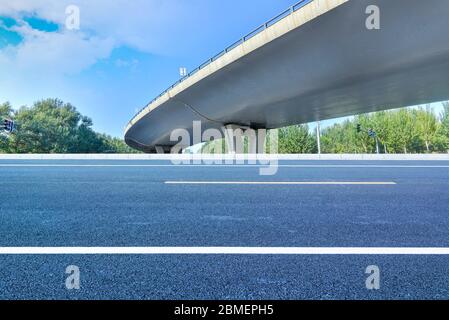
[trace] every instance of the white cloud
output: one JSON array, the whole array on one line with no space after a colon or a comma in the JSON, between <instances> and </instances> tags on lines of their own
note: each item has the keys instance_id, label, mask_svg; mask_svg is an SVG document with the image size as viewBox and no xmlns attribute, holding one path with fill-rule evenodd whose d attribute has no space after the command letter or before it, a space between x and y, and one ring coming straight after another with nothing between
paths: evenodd
<instances>
[{"instance_id":1,"label":"white cloud","mask_svg":"<svg viewBox=\"0 0 449 320\"><path fill-rule=\"evenodd\" d=\"M126 91L121 95L101 82L103 77L108 79L118 70L112 70L111 74L103 75L104 68L121 68L120 74L126 76L132 73L147 82L150 73L132 72L145 62L145 56L135 52L177 56L181 56L196 45L187 41L201 42L201 31L205 24L200 20L206 17L201 11L208 0L0 0L0 15L14 18L18 23L9 29L20 34L23 39L19 44L0 47L0 101L9 101L16 107L49 97L57 97L76 104L83 113L90 115L92 111L102 113L97 118L96 123L105 127L109 125L112 113L103 111L118 102L122 103L114 113L124 112L123 119L130 117L124 108ZM65 29L66 9L67 5L77 5L80 9L80 30ZM59 25L58 31L46 32L34 29L26 21L30 16L49 21ZM97 68L91 68L101 60L111 58ZM124 86L133 86L132 82L134 78L130 77ZM113 55L114 48L125 48ZM139 104L147 101L137 100ZM116 127L122 128L123 122Z\"/></svg>"},{"instance_id":2,"label":"white cloud","mask_svg":"<svg viewBox=\"0 0 449 320\"><path fill-rule=\"evenodd\" d=\"M196 0L189 1L173 0L117 0L113 1L107 0L0 0L0 16L9 16L21 21L21 26L17 30L24 38L24 42L16 49L17 62L23 66L33 66L33 63L46 63L60 60L59 66L69 63L70 65L60 70L72 72L89 66L96 60L109 55L114 47L127 46L144 52L157 53L163 53L170 50L176 43L173 36L179 31L179 25L188 25L189 16L187 12L196 8ZM30 15L56 23L61 26L59 31L50 33L34 31L22 21L23 17ZM68 31L64 28L66 17L65 8L73 4L80 8L81 17L81 28L79 32ZM75 53L78 57L77 61L72 61Z\"/></svg>"},{"instance_id":3,"label":"white cloud","mask_svg":"<svg viewBox=\"0 0 449 320\"><path fill-rule=\"evenodd\" d=\"M28 26L22 26L14 29L22 35L23 39L22 43L15 47L9 47L9 52L7 52L10 62L14 63L15 67L24 71L44 71L47 73L56 73L71 74L76 73L94 64L99 59L107 58L114 47L114 40L110 38L100 38L96 36L87 36L81 32L45 32L32 29Z\"/></svg>"},{"instance_id":4,"label":"white cloud","mask_svg":"<svg viewBox=\"0 0 449 320\"><path fill-rule=\"evenodd\" d=\"M154 53L161 53L173 46L174 41L172 36L178 31L178 26L183 23L184 10L188 4L191 8L195 1L190 2L177 0L166 1L154 0L117 0L113 1L105 0L6 0L0 0L0 16L8 16L16 19L20 25L11 28L23 37L23 41L17 46L0 49L0 67L5 69L9 66L33 72L50 72L64 74L71 74L79 72L91 66L101 59L108 58L115 47L126 46L143 52ZM55 32L45 32L33 29L22 19L27 16L32 16L56 23L61 27ZM67 30L64 26L67 17L65 10L67 6L74 4L80 8L80 31Z\"/></svg>"},{"instance_id":5,"label":"white cloud","mask_svg":"<svg viewBox=\"0 0 449 320\"><path fill-rule=\"evenodd\" d=\"M137 67L139 63L140 62L136 59L127 60L123 59L116 59L114 63L116 67L123 68L131 68L133 69Z\"/></svg>"}]
</instances>

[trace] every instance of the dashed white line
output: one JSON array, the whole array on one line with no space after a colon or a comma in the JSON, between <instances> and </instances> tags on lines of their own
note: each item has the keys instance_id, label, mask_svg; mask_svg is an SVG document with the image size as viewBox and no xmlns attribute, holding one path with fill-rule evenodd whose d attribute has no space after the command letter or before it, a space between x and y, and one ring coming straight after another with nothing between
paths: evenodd
<instances>
[{"instance_id":1,"label":"dashed white line","mask_svg":"<svg viewBox=\"0 0 449 320\"><path fill-rule=\"evenodd\" d=\"M369 181L165 181L164 184L181 185L396 185L396 183L389 181L385 182Z\"/></svg>"}]
</instances>

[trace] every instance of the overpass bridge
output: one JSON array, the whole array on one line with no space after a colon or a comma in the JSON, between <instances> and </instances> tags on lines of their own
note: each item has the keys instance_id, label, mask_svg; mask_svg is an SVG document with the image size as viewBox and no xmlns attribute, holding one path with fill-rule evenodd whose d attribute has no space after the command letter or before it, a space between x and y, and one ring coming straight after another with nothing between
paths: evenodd
<instances>
[{"instance_id":1,"label":"overpass bridge","mask_svg":"<svg viewBox=\"0 0 449 320\"><path fill-rule=\"evenodd\" d=\"M268 129L357 114L445 100L449 99L449 0L303 0L261 26L200 66L161 94L147 105L130 121L125 130L125 142L132 147L150 153L160 150L168 151L178 141L170 141L170 135L173 130L181 128L189 131L192 138L193 121L201 121L203 131L212 127L221 130L225 126L259 129L264 128ZM366 22L369 17L367 7L376 5L380 11L380 29L367 29Z\"/></svg>"}]
</instances>

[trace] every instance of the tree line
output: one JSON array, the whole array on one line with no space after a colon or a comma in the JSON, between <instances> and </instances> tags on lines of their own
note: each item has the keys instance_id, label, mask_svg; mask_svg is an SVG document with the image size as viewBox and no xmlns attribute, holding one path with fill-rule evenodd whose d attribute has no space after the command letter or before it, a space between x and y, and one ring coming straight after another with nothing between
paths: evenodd
<instances>
[{"instance_id":1,"label":"tree line","mask_svg":"<svg viewBox=\"0 0 449 320\"><path fill-rule=\"evenodd\" d=\"M30 107L24 106L17 110L13 109L10 103L7 102L0 105L0 119L12 119L15 123L15 129L14 133L8 136L0 136L0 153L133 153L137 151L127 146L122 139L112 137L108 135L95 132L92 128L93 124L92 120L88 117L82 115L74 106L69 103L65 103L58 99L45 99L35 103Z\"/></svg>"},{"instance_id":2,"label":"tree line","mask_svg":"<svg viewBox=\"0 0 449 320\"><path fill-rule=\"evenodd\" d=\"M342 122L323 129L320 135L322 153L376 153L376 140L377 141L380 153L449 153L449 102L443 102L443 112L437 116L429 106L416 108L404 108L388 111L382 111L354 116ZM316 130L311 131L307 124L278 128L278 152L283 154L304 153L318 153ZM202 148L202 152L206 153L221 150L226 151L226 145L221 139L214 142L206 143ZM269 139L267 139L266 150L269 150ZM247 141L244 141L245 151L247 151Z\"/></svg>"},{"instance_id":3,"label":"tree line","mask_svg":"<svg viewBox=\"0 0 449 320\"><path fill-rule=\"evenodd\" d=\"M384 111L367 114L358 115L351 119L324 129L321 136L322 148L323 152L328 153L372 153L376 152L376 138L368 135L367 131L371 129L376 135L378 140L380 152L385 153L447 153L449 150L449 102L443 103L443 112L437 116L429 106L416 108L403 108L398 110ZM360 125L360 132L357 131L357 125Z\"/></svg>"},{"instance_id":4,"label":"tree line","mask_svg":"<svg viewBox=\"0 0 449 320\"><path fill-rule=\"evenodd\" d=\"M437 116L429 106L416 108L405 108L389 111L383 111L355 116L344 121L323 129L320 135L321 143L321 152L326 153L376 153L376 139L381 153L449 153L449 102L444 102L443 107L443 112ZM24 106L17 110L13 109L9 102L0 104L0 118L15 120L16 128L14 134L8 136L0 135L0 153L133 153L137 151L127 146L122 139L96 132L92 129L93 123L89 117L84 116L72 105L57 99L46 99L34 103L31 107ZM278 139L278 153L318 153L316 132L306 124L277 129ZM205 153L216 152L226 152L226 146L222 139L206 143L200 150ZM270 139L267 139L266 149L269 150ZM248 151L248 142L245 140L245 151ZM375 136L369 135L368 131L375 132Z\"/></svg>"}]
</instances>

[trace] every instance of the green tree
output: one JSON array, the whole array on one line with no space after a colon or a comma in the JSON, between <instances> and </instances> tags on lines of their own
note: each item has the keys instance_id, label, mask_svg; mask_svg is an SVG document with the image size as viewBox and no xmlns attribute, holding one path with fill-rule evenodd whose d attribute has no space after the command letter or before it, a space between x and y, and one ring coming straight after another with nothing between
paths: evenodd
<instances>
[{"instance_id":1,"label":"green tree","mask_svg":"<svg viewBox=\"0 0 449 320\"><path fill-rule=\"evenodd\" d=\"M278 152L283 154L302 153L311 153L316 152L317 148L316 141L314 135L310 134L308 125L297 125L280 129L278 135L279 142L278 143Z\"/></svg>"},{"instance_id":2,"label":"green tree","mask_svg":"<svg viewBox=\"0 0 449 320\"><path fill-rule=\"evenodd\" d=\"M206 141L202 147L200 152L204 154L223 154L227 153L227 147L224 139L218 139L216 140Z\"/></svg>"},{"instance_id":3,"label":"green tree","mask_svg":"<svg viewBox=\"0 0 449 320\"><path fill-rule=\"evenodd\" d=\"M417 138L418 132L415 124L416 114L406 109L401 109L401 110L392 112L392 122L393 130L392 139L392 143L396 152L405 153L411 152L413 143Z\"/></svg>"},{"instance_id":4,"label":"green tree","mask_svg":"<svg viewBox=\"0 0 449 320\"><path fill-rule=\"evenodd\" d=\"M92 129L93 123L91 119L80 114L75 107L58 99L46 99L35 103L30 107L22 107L18 111L14 112L10 104L6 103L0 105L0 114L2 118L13 118L16 124L16 131L8 138L2 137L0 141L0 152L17 153L101 153L108 152L112 153L123 152L138 152L130 148L120 139L97 133Z\"/></svg>"},{"instance_id":5,"label":"green tree","mask_svg":"<svg viewBox=\"0 0 449 320\"><path fill-rule=\"evenodd\" d=\"M141 152L128 146L123 140L118 138L102 134L104 135L100 135L106 145L106 149L102 152L119 153L141 153Z\"/></svg>"},{"instance_id":6,"label":"green tree","mask_svg":"<svg viewBox=\"0 0 449 320\"><path fill-rule=\"evenodd\" d=\"M416 112L417 129L420 137L424 142L427 152L431 152L431 145L435 138L436 132L437 132L438 122L436 117L428 104L425 110L421 108Z\"/></svg>"},{"instance_id":7,"label":"green tree","mask_svg":"<svg viewBox=\"0 0 449 320\"><path fill-rule=\"evenodd\" d=\"M321 134L321 148L323 153L372 153L376 151L375 139L368 135L368 129L375 130L380 144L380 151L386 153L449 152L449 101L443 104L444 112L437 118L430 107L414 109L406 108L393 111L384 111L359 115L324 129ZM0 117L15 119L17 131L8 137L0 134L0 152L5 153L125 153L138 152L124 144L123 140L95 132L91 119L82 115L69 103L65 103L58 99L46 99L35 103L30 107L23 107L16 111L7 103L0 104ZM317 151L316 135L310 132L308 125L297 125L274 130L278 131L278 141L271 141L268 133L265 148L269 153L269 146L273 143L277 143L279 153L313 153ZM227 153L227 148L223 139L206 143L201 150L205 153ZM248 152L248 139L244 138L244 152ZM362 132L356 132L357 123L361 125Z\"/></svg>"},{"instance_id":8,"label":"green tree","mask_svg":"<svg viewBox=\"0 0 449 320\"><path fill-rule=\"evenodd\" d=\"M9 102L5 102L5 103L0 104L0 118L1 120L8 119L13 119L14 117L14 111L10 103ZM0 153L9 153L11 152L11 148L10 144L9 139L6 138L6 136L0 135Z\"/></svg>"},{"instance_id":9,"label":"green tree","mask_svg":"<svg viewBox=\"0 0 449 320\"><path fill-rule=\"evenodd\" d=\"M60 99L46 99L35 103L32 107L22 107L16 114L15 119L17 126L17 131L13 138L13 143L16 153L67 153L77 151L78 143L78 139L77 135L81 122L85 126L91 125L90 119L83 119L80 113L70 104L64 104Z\"/></svg>"},{"instance_id":10,"label":"green tree","mask_svg":"<svg viewBox=\"0 0 449 320\"><path fill-rule=\"evenodd\" d=\"M441 152L449 152L449 102L444 102L443 105L443 111L440 116L440 122L436 131L435 137L433 142L437 150Z\"/></svg>"}]
</instances>

